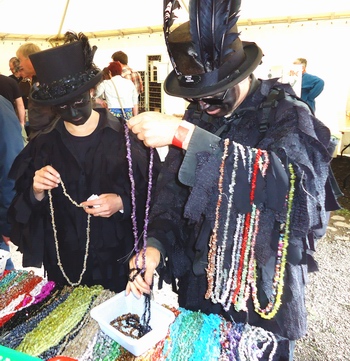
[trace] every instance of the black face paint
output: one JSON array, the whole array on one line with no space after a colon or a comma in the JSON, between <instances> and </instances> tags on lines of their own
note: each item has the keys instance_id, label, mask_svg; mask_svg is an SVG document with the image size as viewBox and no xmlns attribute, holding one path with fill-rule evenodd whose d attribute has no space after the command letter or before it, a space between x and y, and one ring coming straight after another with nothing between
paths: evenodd
<instances>
[{"instance_id":1,"label":"black face paint","mask_svg":"<svg viewBox=\"0 0 350 361\"><path fill-rule=\"evenodd\" d=\"M205 111L210 115L214 117L220 117L224 116L233 112L236 107L237 101L239 98L241 92L240 87L236 85L232 88L227 90L225 96L220 103L216 104L210 104L205 102L205 99L199 101L200 108ZM216 95L213 95L214 100L216 97Z\"/></svg>"},{"instance_id":2,"label":"black face paint","mask_svg":"<svg viewBox=\"0 0 350 361\"><path fill-rule=\"evenodd\" d=\"M82 125L88 120L92 112L92 107L91 100L89 92L86 92L81 95L75 98L68 102L54 106L56 113L60 115L63 120L77 126Z\"/></svg>"}]
</instances>

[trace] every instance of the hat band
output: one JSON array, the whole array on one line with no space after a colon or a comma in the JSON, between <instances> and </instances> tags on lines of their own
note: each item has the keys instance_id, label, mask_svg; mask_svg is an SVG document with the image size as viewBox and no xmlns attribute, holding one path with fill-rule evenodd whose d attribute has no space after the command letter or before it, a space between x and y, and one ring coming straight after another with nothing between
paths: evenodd
<instances>
[{"instance_id":1,"label":"hat band","mask_svg":"<svg viewBox=\"0 0 350 361\"><path fill-rule=\"evenodd\" d=\"M58 99L79 89L86 83L93 79L98 73L98 69L92 69L87 71L79 73L73 76L68 76L62 79L55 81L50 84L33 84L33 90L31 95L34 100L47 100Z\"/></svg>"},{"instance_id":2,"label":"hat band","mask_svg":"<svg viewBox=\"0 0 350 361\"><path fill-rule=\"evenodd\" d=\"M197 88L199 84L201 87L205 87L212 86L224 80L230 80L235 77L237 77L242 73L238 67L233 73L232 69L236 67L237 59L232 58L226 62L219 68L213 70L213 71L201 74L189 75L178 75L177 78L179 82L182 86L186 86L188 88ZM245 60L245 55L239 65L239 66L243 64Z\"/></svg>"}]
</instances>

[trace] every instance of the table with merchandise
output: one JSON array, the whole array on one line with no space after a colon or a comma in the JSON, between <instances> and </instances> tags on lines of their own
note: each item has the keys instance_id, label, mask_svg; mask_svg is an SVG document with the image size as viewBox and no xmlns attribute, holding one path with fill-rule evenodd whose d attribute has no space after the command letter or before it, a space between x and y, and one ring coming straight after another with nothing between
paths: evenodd
<instances>
[{"instance_id":1,"label":"table with merchandise","mask_svg":"<svg viewBox=\"0 0 350 361\"><path fill-rule=\"evenodd\" d=\"M123 335L113 323L116 318L124 319L128 313L138 313L141 319L143 313L146 297L138 299L131 294L126 297L124 292L117 294L98 286L89 287L84 286L57 288L55 283L30 271L22 270L3 271L0 277L0 360L14 361L39 360L60 361L77 360L81 361L150 360L278 360L277 356L285 347L284 343L273 334L258 327L230 322L220 316L160 305L155 300L151 300L149 325L151 330L138 339L127 332Z\"/></svg>"}]
</instances>

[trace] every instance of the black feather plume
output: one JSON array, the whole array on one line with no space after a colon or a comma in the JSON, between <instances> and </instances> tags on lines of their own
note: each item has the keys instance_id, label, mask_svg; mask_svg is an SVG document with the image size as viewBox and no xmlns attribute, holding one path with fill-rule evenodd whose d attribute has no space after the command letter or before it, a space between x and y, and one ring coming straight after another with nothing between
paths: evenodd
<instances>
[{"instance_id":1,"label":"black feather plume","mask_svg":"<svg viewBox=\"0 0 350 361\"><path fill-rule=\"evenodd\" d=\"M81 32L77 35L76 33L71 31L67 31L64 36L64 43L71 43L76 41L80 41L82 43L85 62L85 68L88 69L95 68L93 61L94 56L97 49L97 46L95 46L91 47L88 38L85 34Z\"/></svg>"},{"instance_id":2,"label":"black feather plume","mask_svg":"<svg viewBox=\"0 0 350 361\"><path fill-rule=\"evenodd\" d=\"M230 54L233 50L230 45L238 38L239 34L230 32L238 20L238 14L241 0L190 0L189 4L190 26L190 30L193 42L198 58L197 60L203 64L205 71L209 72L220 67L223 63L226 56Z\"/></svg>"},{"instance_id":3,"label":"black feather plume","mask_svg":"<svg viewBox=\"0 0 350 361\"><path fill-rule=\"evenodd\" d=\"M174 10L182 8L178 0L164 0L163 7L163 14L164 18L163 25L163 29L165 41L168 49L169 50L168 42L168 38L171 30L171 27L176 19L177 18L174 12ZM178 72L177 69L175 62L171 53L169 51L169 56L172 64L175 71Z\"/></svg>"},{"instance_id":4,"label":"black feather plume","mask_svg":"<svg viewBox=\"0 0 350 361\"><path fill-rule=\"evenodd\" d=\"M174 10L181 8L181 6L178 0L164 0L164 31L168 33L170 32L170 29L174 22L176 18L176 16L174 12Z\"/></svg>"}]
</instances>

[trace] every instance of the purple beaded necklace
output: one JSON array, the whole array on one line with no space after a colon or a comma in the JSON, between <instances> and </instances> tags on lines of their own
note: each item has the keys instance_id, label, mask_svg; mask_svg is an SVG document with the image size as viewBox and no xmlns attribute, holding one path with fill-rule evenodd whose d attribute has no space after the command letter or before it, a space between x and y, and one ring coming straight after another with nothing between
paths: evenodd
<instances>
[{"instance_id":1,"label":"purple beaded necklace","mask_svg":"<svg viewBox=\"0 0 350 361\"><path fill-rule=\"evenodd\" d=\"M143 230L143 243L142 247L143 251L142 260L142 267L138 267L139 263L139 259L140 247L141 241L139 240L138 233L136 217L136 207L135 184L132 166L131 146L129 134L129 130L126 121L124 123L124 128L126 141L127 157L129 169L129 176L131 184L132 213L131 217L132 221L134 238L134 250L136 254L136 267L141 268L143 273L145 270L145 254L147 243L147 232L149 220L149 214L151 194L152 184L153 163L154 155L154 149L150 147L150 157L148 177L148 183L147 196L145 210L145 216Z\"/></svg>"},{"instance_id":2,"label":"purple beaded necklace","mask_svg":"<svg viewBox=\"0 0 350 361\"><path fill-rule=\"evenodd\" d=\"M134 251L136 255L135 263L136 265L136 270L139 271L139 269L142 276L146 269L146 258L145 254L147 245L147 234L149 219L149 214L151 195L154 152L154 148L150 148L150 157L148 175L148 181L147 196L145 208L145 214L143 230L142 259L142 267L139 267L139 261L141 241L138 236L138 232L136 216L136 206L135 183L132 166L131 144L130 140L129 131L127 124L126 116L123 122L126 142L126 148L129 171L129 175L131 186L132 214L131 216L134 236ZM151 316L150 299L150 294L145 294L145 306L141 321L139 333L141 337L151 330L149 324Z\"/></svg>"}]
</instances>

